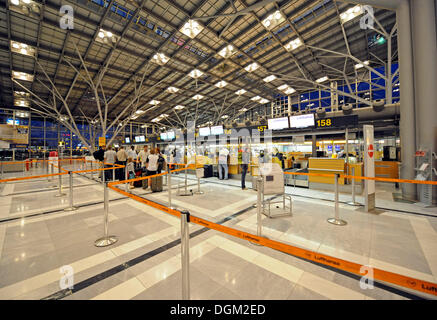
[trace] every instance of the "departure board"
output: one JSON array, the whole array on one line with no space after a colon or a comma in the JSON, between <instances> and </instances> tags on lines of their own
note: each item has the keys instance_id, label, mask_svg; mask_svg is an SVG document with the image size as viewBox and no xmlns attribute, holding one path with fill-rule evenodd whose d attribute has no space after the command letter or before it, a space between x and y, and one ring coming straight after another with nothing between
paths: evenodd
<instances>
[{"instance_id":1,"label":"departure board","mask_svg":"<svg viewBox=\"0 0 437 320\"><path fill-rule=\"evenodd\" d=\"M351 115L349 116L331 117L319 119L315 120L316 128L328 128L337 127L356 126L358 123L358 115Z\"/></svg>"}]
</instances>

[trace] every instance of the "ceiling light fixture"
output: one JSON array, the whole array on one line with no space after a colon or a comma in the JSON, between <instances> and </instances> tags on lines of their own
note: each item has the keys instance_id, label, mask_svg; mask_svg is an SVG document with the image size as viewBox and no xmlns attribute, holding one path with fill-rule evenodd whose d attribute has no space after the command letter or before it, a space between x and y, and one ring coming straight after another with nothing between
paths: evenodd
<instances>
[{"instance_id":1,"label":"ceiling light fixture","mask_svg":"<svg viewBox=\"0 0 437 320\"><path fill-rule=\"evenodd\" d=\"M24 72L12 71L12 77L13 79L17 79L21 80L28 81L32 82L34 80L34 76L31 74L26 73Z\"/></svg>"},{"instance_id":2,"label":"ceiling light fixture","mask_svg":"<svg viewBox=\"0 0 437 320\"><path fill-rule=\"evenodd\" d=\"M263 26L268 30L271 30L280 24L285 21L285 18L279 10L274 13L270 15L262 21Z\"/></svg>"},{"instance_id":3,"label":"ceiling light fixture","mask_svg":"<svg viewBox=\"0 0 437 320\"><path fill-rule=\"evenodd\" d=\"M290 87L289 85L285 84L277 88L278 90L283 92L288 95L289 95L295 92L296 91L295 89Z\"/></svg>"},{"instance_id":4,"label":"ceiling light fixture","mask_svg":"<svg viewBox=\"0 0 437 320\"><path fill-rule=\"evenodd\" d=\"M340 19L343 24L347 22L364 13L363 7L361 5L357 5L340 14Z\"/></svg>"},{"instance_id":5,"label":"ceiling light fixture","mask_svg":"<svg viewBox=\"0 0 437 320\"><path fill-rule=\"evenodd\" d=\"M11 51L15 53L22 54L28 56L35 56L36 49L32 46L12 40L10 41L11 45Z\"/></svg>"},{"instance_id":6,"label":"ceiling light fixture","mask_svg":"<svg viewBox=\"0 0 437 320\"><path fill-rule=\"evenodd\" d=\"M228 45L218 52L219 55L226 59L229 58L236 52L233 45Z\"/></svg>"},{"instance_id":7,"label":"ceiling light fixture","mask_svg":"<svg viewBox=\"0 0 437 320\"><path fill-rule=\"evenodd\" d=\"M258 69L259 67L258 63L254 62L253 63L248 65L248 66L245 67L245 70L250 73L251 72L252 72Z\"/></svg>"},{"instance_id":8,"label":"ceiling light fixture","mask_svg":"<svg viewBox=\"0 0 437 320\"><path fill-rule=\"evenodd\" d=\"M189 76L195 79L196 79L202 76L203 74L203 72L197 69L192 70L189 74Z\"/></svg>"},{"instance_id":9,"label":"ceiling light fixture","mask_svg":"<svg viewBox=\"0 0 437 320\"><path fill-rule=\"evenodd\" d=\"M327 81L329 78L327 76L323 76L325 77L322 77L316 80L317 83L321 83Z\"/></svg>"},{"instance_id":10,"label":"ceiling light fixture","mask_svg":"<svg viewBox=\"0 0 437 320\"><path fill-rule=\"evenodd\" d=\"M194 39L204 28L200 23L194 20L188 20L182 27L180 30L180 32L181 32L192 39Z\"/></svg>"},{"instance_id":11,"label":"ceiling light fixture","mask_svg":"<svg viewBox=\"0 0 437 320\"><path fill-rule=\"evenodd\" d=\"M261 98L258 102L261 104L265 104L269 102L269 100L264 98Z\"/></svg>"},{"instance_id":12,"label":"ceiling light fixture","mask_svg":"<svg viewBox=\"0 0 437 320\"><path fill-rule=\"evenodd\" d=\"M174 109L179 110L181 110L185 108L186 107L182 105L178 105L174 107Z\"/></svg>"},{"instance_id":13,"label":"ceiling light fixture","mask_svg":"<svg viewBox=\"0 0 437 320\"><path fill-rule=\"evenodd\" d=\"M228 83L225 81L224 80L217 82L215 85L216 87L221 88L225 87Z\"/></svg>"},{"instance_id":14,"label":"ceiling light fixture","mask_svg":"<svg viewBox=\"0 0 437 320\"><path fill-rule=\"evenodd\" d=\"M292 51L299 47L303 44L300 38L295 38L297 39L292 40L289 42L284 46L287 51Z\"/></svg>"},{"instance_id":15,"label":"ceiling light fixture","mask_svg":"<svg viewBox=\"0 0 437 320\"><path fill-rule=\"evenodd\" d=\"M254 96L256 97L252 97L251 100L256 102L257 101L261 100L262 98L259 96Z\"/></svg>"},{"instance_id":16,"label":"ceiling light fixture","mask_svg":"<svg viewBox=\"0 0 437 320\"><path fill-rule=\"evenodd\" d=\"M166 54L161 53L157 53L155 54L154 54L151 60L153 62L159 65L164 65L168 62L170 58L165 55Z\"/></svg>"},{"instance_id":17,"label":"ceiling light fixture","mask_svg":"<svg viewBox=\"0 0 437 320\"><path fill-rule=\"evenodd\" d=\"M100 43L108 44L112 43L116 43L118 39L118 37L116 36L111 32L100 28L98 34L98 36L95 40Z\"/></svg>"},{"instance_id":18,"label":"ceiling light fixture","mask_svg":"<svg viewBox=\"0 0 437 320\"><path fill-rule=\"evenodd\" d=\"M235 92L237 95L241 95L247 92L245 89L241 89Z\"/></svg>"},{"instance_id":19,"label":"ceiling light fixture","mask_svg":"<svg viewBox=\"0 0 437 320\"><path fill-rule=\"evenodd\" d=\"M167 92L172 93L177 93L180 89L175 87L171 87L173 86L167 88Z\"/></svg>"},{"instance_id":20,"label":"ceiling light fixture","mask_svg":"<svg viewBox=\"0 0 437 320\"><path fill-rule=\"evenodd\" d=\"M364 67L364 65L369 65L369 61L368 60L366 61L362 62L364 63L359 63L354 66L356 70L360 69Z\"/></svg>"},{"instance_id":21,"label":"ceiling light fixture","mask_svg":"<svg viewBox=\"0 0 437 320\"><path fill-rule=\"evenodd\" d=\"M278 78L274 75L271 75L263 79L263 81L268 83Z\"/></svg>"},{"instance_id":22,"label":"ceiling light fixture","mask_svg":"<svg viewBox=\"0 0 437 320\"><path fill-rule=\"evenodd\" d=\"M148 103L154 105L155 105L155 106L161 103L159 102L161 101L156 100L152 100Z\"/></svg>"},{"instance_id":23,"label":"ceiling light fixture","mask_svg":"<svg viewBox=\"0 0 437 320\"><path fill-rule=\"evenodd\" d=\"M198 101L204 98L204 96L199 94L196 95L191 98Z\"/></svg>"}]
</instances>

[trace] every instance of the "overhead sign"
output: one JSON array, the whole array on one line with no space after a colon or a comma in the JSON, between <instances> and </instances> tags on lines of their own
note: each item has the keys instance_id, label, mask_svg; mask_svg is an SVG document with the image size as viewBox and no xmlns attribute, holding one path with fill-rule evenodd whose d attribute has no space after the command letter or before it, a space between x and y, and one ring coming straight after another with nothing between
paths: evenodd
<instances>
[{"instance_id":1,"label":"overhead sign","mask_svg":"<svg viewBox=\"0 0 437 320\"><path fill-rule=\"evenodd\" d=\"M358 124L358 115L350 115L348 116L332 117L320 119L319 118L316 122L316 128L324 128L339 127L354 126Z\"/></svg>"},{"instance_id":2,"label":"overhead sign","mask_svg":"<svg viewBox=\"0 0 437 320\"><path fill-rule=\"evenodd\" d=\"M106 146L106 137L99 137L99 146Z\"/></svg>"}]
</instances>

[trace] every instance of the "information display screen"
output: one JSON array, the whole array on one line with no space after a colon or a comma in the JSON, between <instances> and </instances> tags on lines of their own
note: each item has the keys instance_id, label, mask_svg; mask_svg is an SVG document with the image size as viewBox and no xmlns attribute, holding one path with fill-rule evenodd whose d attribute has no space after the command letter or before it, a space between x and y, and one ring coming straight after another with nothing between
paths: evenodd
<instances>
[{"instance_id":1,"label":"information display screen","mask_svg":"<svg viewBox=\"0 0 437 320\"><path fill-rule=\"evenodd\" d=\"M215 127L211 127L211 135L220 135L224 133L223 126L213 126Z\"/></svg>"},{"instance_id":2,"label":"information display screen","mask_svg":"<svg viewBox=\"0 0 437 320\"><path fill-rule=\"evenodd\" d=\"M167 135L166 131L165 133L160 133L160 139L163 140L167 140L168 135Z\"/></svg>"},{"instance_id":3,"label":"information display screen","mask_svg":"<svg viewBox=\"0 0 437 320\"><path fill-rule=\"evenodd\" d=\"M210 128L208 127L204 127L206 128L199 128L199 135L202 136L208 136L212 133L210 133Z\"/></svg>"},{"instance_id":4,"label":"information display screen","mask_svg":"<svg viewBox=\"0 0 437 320\"><path fill-rule=\"evenodd\" d=\"M14 125L14 120L12 119L7 119L7 124L10 125ZM19 125L19 121L17 118L15 121L15 125Z\"/></svg>"},{"instance_id":5,"label":"information display screen","mask_svg":"<svg viewBox=\"0 0 437 320\"><path fill-rule=\"evenodd\" d=\"M130 143L130 138L129 137L125 137L125 143L128 144Z\"/></svg>"},{"instance_id":6,"label":"information display screen","mask_svg":"<svg viewBox=\"0 0 437 320\"><path fill-rule=\"evenodd\" d=\"M138 140L139 138L138 142L145 142L145 136L138 136Z\"/></svg>"},{"instance_id":7,"label":"information display screen","mask_svg":"<svg viewBox=\"0 0 437 320\"><path fill-rule=\"evenodd\" d=\"M306 115L291 116L290 119L290 127L293 128L304 128L308 127L315 126L315 121L314 114L304 114Z\"/></svg>"},{"instance_id":8,"label":"information display screen","mask_svg":"<svg viewBox=\"0 0 437 320\"><path fill-rule=\"evenodd\" d=\"M349 116L332 117L320 119L319 118L316 122L316 127L319 128L341 127L352 126L356 126L358 123L358 115L347 115Z\"/></svg>"},{"instance_id":9,"label":"information display screen","mask_svg":"<svg viewBox=\"0 0 437 320\"><path fill-rule=\"evenodd\" d=\"M279 130L287 128L289 128L289 124L287 116L282 118L268 119L268 129L271 130Z\"/></svg>"},{"instance_id":10,"label":"information display screen","mask_svg":"<svg viewBox=\"0 0 437 320\"><path fill-rule=\"evenodd\" d=\"M175 132L173 131L169 131L171 132L167 132L167 139L169 140L173 140L175 137Z\"/></svg>"}]
</instances>

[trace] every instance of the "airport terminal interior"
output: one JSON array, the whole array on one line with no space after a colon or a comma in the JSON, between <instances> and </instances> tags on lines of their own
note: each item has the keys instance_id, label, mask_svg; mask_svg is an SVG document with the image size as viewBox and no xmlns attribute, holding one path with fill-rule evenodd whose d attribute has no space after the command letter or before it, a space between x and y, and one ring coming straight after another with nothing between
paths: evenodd
<instances>
[{"instance_id":1,"label":"airport terminal interior","mask_svg":"<svg viewBox=\"0 0 437 320\"><path fill-rule=\"evenodd\" d=\"M2 0L0 15L0 300L435 300L437 296L437 0L69 0Z\"/></svg>"}]
</instances>

